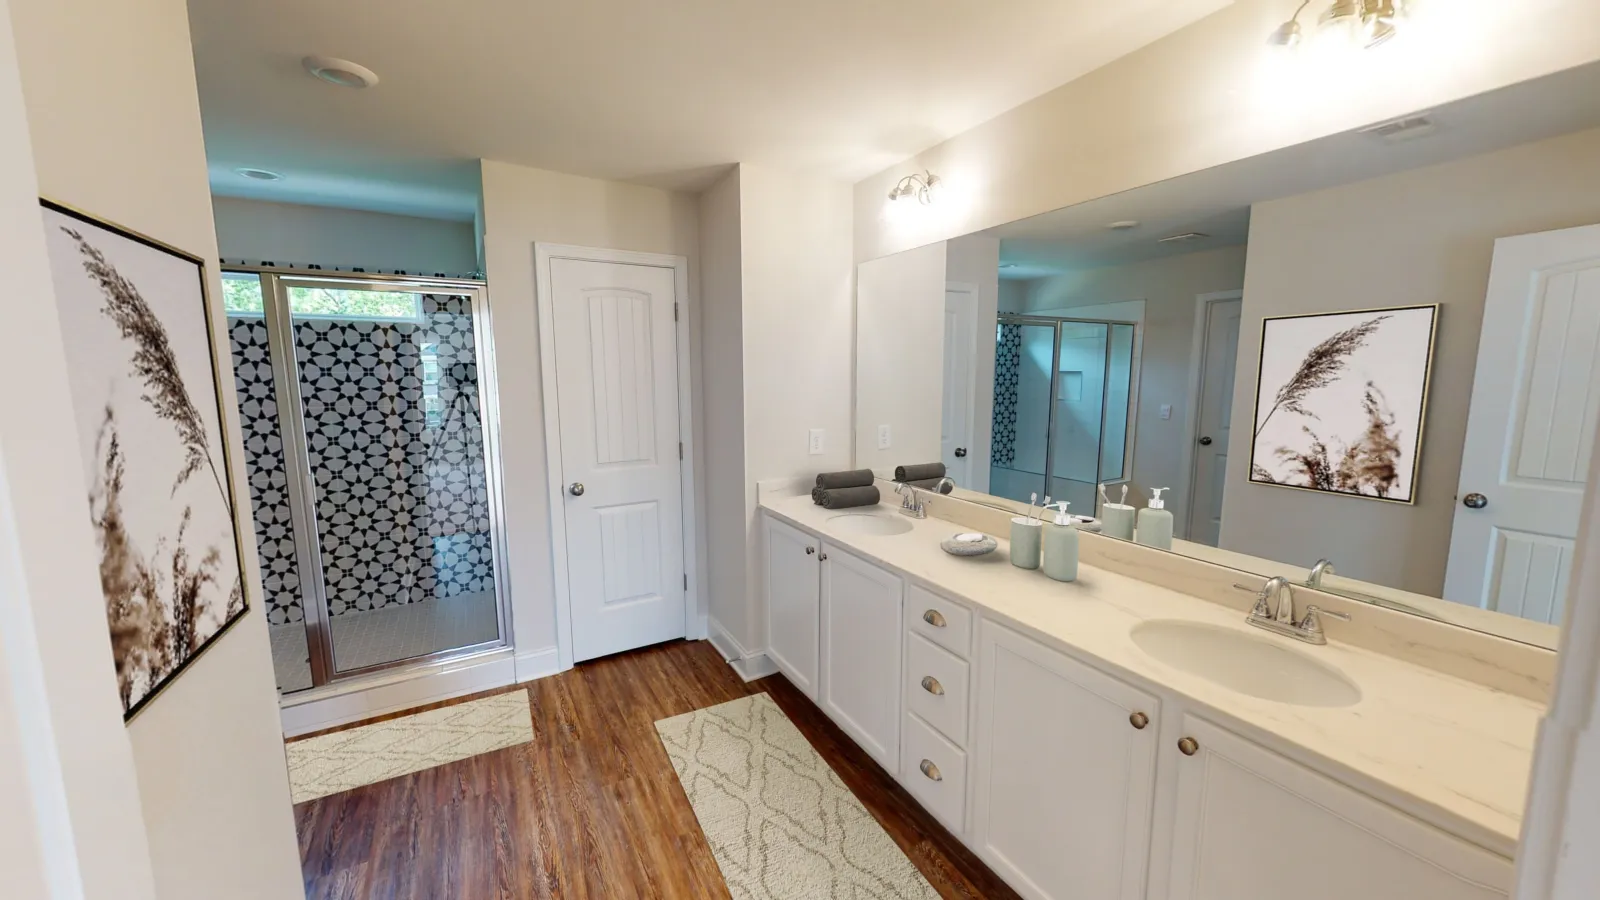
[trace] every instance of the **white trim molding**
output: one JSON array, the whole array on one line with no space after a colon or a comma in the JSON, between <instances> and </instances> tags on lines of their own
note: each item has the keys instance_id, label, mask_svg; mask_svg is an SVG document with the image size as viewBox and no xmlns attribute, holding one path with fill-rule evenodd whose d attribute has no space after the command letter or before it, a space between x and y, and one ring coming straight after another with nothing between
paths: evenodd
<instances>
[{"instance_id":1,"label":"white trim molding","mask_svg":"<svg viewBox=\"0 0 1600 900\"><path fill-rule=\"evenodd\" d=\"M710 634L709 641L718 651L744 682L749 682L775 674L779 671L775 663L762 651L747 651L732 634L713 618L709 622Z\"/></svg>"},{"instance_id":2,"label":"white trim molding","mask_svg":"<svg viewBox=\"0 0 1600 900\"><path fill-rule=\"evenodd\" d=\"M381 673L370 677L335 683L302 700L292 695L285 698L280 714L283 734L287 738L516 683L516 664L510 649L502 649L468 659L444 662L397 674Z\"/></svg>"},{"instance_id":3,"label":"white trim molding","mask_svg":"<svg viewBox=\"0 0 1600 900\"><path fill-rule=\"evenodd\" d=\"M689 290L688 260L683 256L535 242L535 300L538 316L549 514L557 632L558 670L563 671L574 666L570 582L568 566L565 507L559 500L566 484L561 463L559 399L557 386L554 312L551 303L551 261L557 258L673 269L675 301L682 306L675 330L677 341L679 432L684 449L680 470L684 565L686 570L685 637L693 640L706 634L706 610L700 584L695 473L698 450L694 429L694 392L692 388L691 322L697 321L697 305Z\"/></svg>"},{"instance_id":4,"label":"white trim molding","mask_svg":"<svg viewBox=\"0 0 1600 900\"><path fill-rule=\"evenodd\" d=\"M1206 349L1209 304L1243 299L1243 289L1198 294L1195 299L1195 322L1192 336L1188 376L1184 434L1186 440L1179 472L1181 483L1175 486L1175 496L1182 498L1182 517L1176 524L1181 532L1175 536L1187 540L1191 538L1194 504L1193 490L1195 482L1195 447L1200 436L1198 432L1199 425L1200 384Z\"/></svg>"},{"instance_id":5,"label":"white trim molding","mask_svg":"<svg viewBox=\"0 0 1600 900\"><path fill-rule=\"evenodd\" d=\"M515 680L519 683L525 683L562 672L558 649L552 646L533 651L516 653L515 659Z\"/></svg>"}]
</instances>

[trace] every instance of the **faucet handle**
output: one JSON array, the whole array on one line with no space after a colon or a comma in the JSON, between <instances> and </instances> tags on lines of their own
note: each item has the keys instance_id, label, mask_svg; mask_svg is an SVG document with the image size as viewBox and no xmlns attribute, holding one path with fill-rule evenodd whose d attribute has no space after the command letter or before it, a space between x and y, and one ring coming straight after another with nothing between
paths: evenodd
<instances>
[{"instance_id":1,"label":"faucet handle","mask_svg":"<svg viewBox=\"0 0 1600 900\"><path fill-rule=\"evenodd\" d=\"M1265 619L1272 618L1270 603L1270 582L1260 588L1254 588L1234 582L1233 587L1237 590L1248 592L1256 595L1256 602L1249 616Z\"/></svg>"},{"instance_id":2,"label":"faucet handle","mask_svg":"<svg viewBox=\"0 0 1600 900\"><path fill-rule=\"evenodd\" d=\"M1349 614L1325 609L1316 605L1308 605L1301 620L1297 625L1300 630L1312 633L1321 633L1323 629L1320 620L1320 616L1329 616L1347 622L1353 620Z\"/></svg>"}]
</instances>

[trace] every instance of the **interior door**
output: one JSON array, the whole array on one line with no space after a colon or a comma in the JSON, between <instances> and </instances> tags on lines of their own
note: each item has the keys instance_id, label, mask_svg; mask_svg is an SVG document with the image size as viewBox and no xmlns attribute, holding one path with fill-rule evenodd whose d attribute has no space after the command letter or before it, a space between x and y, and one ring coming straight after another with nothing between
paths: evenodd
<instances>
[{"instance_id":1,"label":"interior door","mask_svg":"<svg viewBox=\"0 0 1600 900\"><path fill-rule=\"evenodd\" d=\"M975 339L977 298L975 288L953 285L948 286L945 297L942 414L941 437L941 457L951 478L964 488L972 485L972 455L974 431L974 379L976 348Z\"/></svg>"},{"instance_id":2,"label":"interior door","mask_svg":"<svg viewBox=\"0 0 1600 900\"><path fill-rule=\"evenodd\" d=\"M1223 491L1228 452L1242 299L1212 301L1205 305L1204 340L1200 370L1196 442L1189 503L1187 540L1214 546L1218 544L1221 524Z\"/></svg>"},{"instance_id":3,"label":"interior door","mask_svg":"<svg viewBox=\"0 0 1600 900\"><path fill-rule=\"evenodd\" d=\"M555 334L563 495L552 501L564 503L574 661L578 661L685 636L685 575L682 531L674 270L664 267L552 258L550 277Z\"/></svg>"},{"instance_id":4,"label":"interior door","mask_svg":"<svg viewBox=\"0 0 1600 900\"><path fill-rule=\"evenodd\" d=\"M1600 404L1600 370L1595 364L1600 335L1600 225L1504 238L1496 243L1485 308L1447 570L1445 598L1543 622L1560 623Z\"/></svg>"}]
</instances>

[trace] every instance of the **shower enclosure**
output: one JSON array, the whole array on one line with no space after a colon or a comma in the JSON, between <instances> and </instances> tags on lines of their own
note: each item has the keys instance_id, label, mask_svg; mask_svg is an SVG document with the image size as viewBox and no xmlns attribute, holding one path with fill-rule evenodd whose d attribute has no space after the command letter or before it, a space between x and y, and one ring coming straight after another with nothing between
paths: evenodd
<instances>
[{"instance_id":1,"label":"shower enclosure","mask_svg":"<svg viewBox=\"0 0 1600 900\"><path fill-rule=\"evenodd\" d=\"M1074 514L1095 515L1098 483L1119 483L1130 479L1134 427L1129 412L1137 391L1139 326L1131 323L1002 313L998 319L990 494L1026 502L1032 495L1070 501Z\"/></svg>"},{"instance_id":2,"label":"shower enclosure","mask_svg":"<svg viewBox=\"0 0 1600 900\"><path fill-rule=\"evenodd\" d=\"M263 270L224 272L224 288L264 593L279 689L285 694L380 670L440 662L505 647L509 636L503 561L492 373L483 285L472 281Z\"/></svg>"}]
</instances>

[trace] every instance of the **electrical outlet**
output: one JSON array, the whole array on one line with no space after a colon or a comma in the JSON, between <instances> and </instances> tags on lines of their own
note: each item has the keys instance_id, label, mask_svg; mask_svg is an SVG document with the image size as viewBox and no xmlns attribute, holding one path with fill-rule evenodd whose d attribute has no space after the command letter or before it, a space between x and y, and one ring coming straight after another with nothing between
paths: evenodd
<instances>
[{"instance_id":1,"label":"electrical outlet","mask_svg":"<svg viewBox=\"0 0 1600 900\"><path fill-rule=\"evenodd\" d=\"M814 428L809 430L808 451L809 455L819 455L824 452L825 440L825 430L820 428Z\"/></svg>"},{"instance_id":2,"label":"electrical outlet","mask_svg":"<svg viewBox=\"0 0 1600 900\"><path fill-rule=\"evenodd\" d=\"M1162 420L1170 420L1172 415L1172 404L1161 404L1159 408L1159 415Z\"/></svg>"},{"instance_id":3,"label":"electrical outlet","mask_svg":"<svg viewBox=\"0 0 1600 900\"><path fill-rule=\"evenodd\" d=\"M877 446L879 450L885 450L890 448L892 444L891 435L891 426L888 424L883 424L878 427L878 435Z\"/></svg>"}]
</instances>

